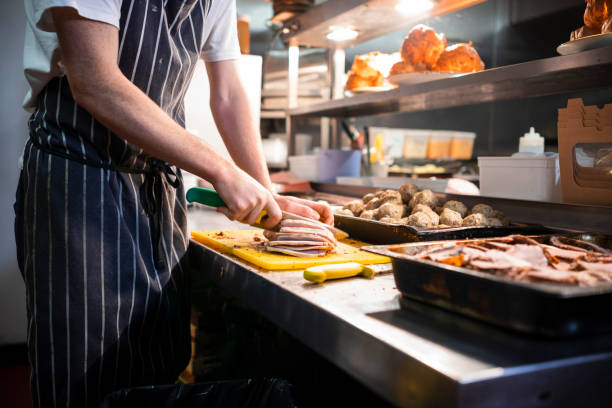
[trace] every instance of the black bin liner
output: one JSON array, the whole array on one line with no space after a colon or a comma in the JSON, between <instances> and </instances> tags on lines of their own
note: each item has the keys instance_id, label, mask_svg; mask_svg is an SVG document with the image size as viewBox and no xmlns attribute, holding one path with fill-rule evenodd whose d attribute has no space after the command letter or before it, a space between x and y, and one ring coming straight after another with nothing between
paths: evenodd
<instances>
[{"instance_id":1,"label":"black bin liner","mask_svg":"<svg viewBox=\"0 0 612 408\"><path fill-rule=\"evenodd\" d=\"M107 395L102 406L106 408L132 408L136 407L159 408L268 408L296 408L291 391L291 384L285 380L273 378L255 379L222 381L191 384L181 384L154 386L147 386L124 389L113 392Z\"/></svg>"}]
</instances>

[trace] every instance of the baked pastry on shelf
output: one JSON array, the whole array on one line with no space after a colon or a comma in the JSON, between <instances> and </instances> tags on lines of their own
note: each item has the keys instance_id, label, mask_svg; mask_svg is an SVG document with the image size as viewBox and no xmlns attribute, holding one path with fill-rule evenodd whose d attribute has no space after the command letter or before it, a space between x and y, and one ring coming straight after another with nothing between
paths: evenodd
<instances>
[{"instance_id":1,"label":"baked pastry on shelf","mask_svg":"<svg viewBox=\"0 0 612 408\"><path fill-rule=\"evenodd\" d=\"M356 90L361 88L374 87L381 87L385 85L384 79L388 74L391 67L396 61L400 60L400 53L387 54L376 51L369 53L355 56L353 64L349 72L345 88L347 90Z\"/></svg>"},{"instance_id":2,"label":"baked pastry on shelf","mask_svg":"<svg viewBox=\"0 0 612 408\"><path fill-rule=\"evenodd\" d=\"M420 72L428 72L429 68L423 63L418 63L414 65L410 63L403 61L399 61L393 65L390 71L389 75L393 75L405 73Z\"/></svg>"},{"instance_id":3,"label":"baked pastry on shelf","mask_svg":"<svg viewBox=\"0 0 612 408\"><path fill-rule=\"evenodd\" d=\"M348 75L347 81L345 87L346 90L353 90L363 88L372 87L383 86L384 82L384 79L381 73L375 76L365 77L361 76L353 71L350 71Z\"/></svg>"},{"instance_id":4,"label":"baked pastry on shelf","mask_svg":"<svg viewBox=\"0 0 612 408\"><path fill-rule=\"evenodd\" d=\"M612 32L612 0L585 0L586 4L583 20L585 25L571 32L570 37L570 41L593 35Z\"/></svg>"},{"instance_id":5,"label":"baked pastry on shelf","mask_svg":"<svg viewBox=\"0 0 612 408\"><path fill-rule=\"evenodd\" d=\"M401 56L403 61L415 65L423 63L429 67L434 67L438 59L445 49L447 44L445 35L436 33L431 27L420 24L411 29L403 41L401 49Z\"/></svg>"},{"instance_id":6,"label":"baked pastry on shelf","mask_svg":"<svg viewBox=\"0 0 612 408\"><path fill-rule=\"evenodd\" d=\"M484 64L476 50L472 46L472 42L453 45L448 47L441 55L433 69L434 71L443 72L470 73L484 70Z\"/></svg>"}]
</instances>

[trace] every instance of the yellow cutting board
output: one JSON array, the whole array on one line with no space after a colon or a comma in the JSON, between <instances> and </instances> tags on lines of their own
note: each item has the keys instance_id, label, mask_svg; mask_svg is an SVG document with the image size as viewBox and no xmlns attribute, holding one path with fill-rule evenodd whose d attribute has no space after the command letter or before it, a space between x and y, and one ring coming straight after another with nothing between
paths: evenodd
<instances>
[{"instance_id":1,"label":"yellow cutting board","mask_svg":"<svg viewBox=\"0 0 612 408\"><path fill-rule=\"evenodd\" d=\"M262 230L237 230L235 231L194 231L190 234L194 240L219 251L236 256L266 270L290 270L303 269L313 266L336 263L349 262L357 262L363 264L378 264L391 262L390 258L383 256L359 250L364 243L350 239L346 239L340 242L336 252L325 256L316 258L300 258L282 254L272 253L256 248L265 240Z\"/></svg>"}]
</instances>

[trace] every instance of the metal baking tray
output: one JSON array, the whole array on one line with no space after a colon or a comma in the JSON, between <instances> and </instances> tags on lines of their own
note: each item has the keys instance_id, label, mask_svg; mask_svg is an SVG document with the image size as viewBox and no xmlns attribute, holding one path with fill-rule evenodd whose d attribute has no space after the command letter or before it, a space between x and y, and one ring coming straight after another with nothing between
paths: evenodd
<instances>
[{"instance_id":1,"label":"metal baking tray","mask_svg":"<svg viewBox=\"0 0 612 408\"><path fill-rule=\"evenodd\" d=\"M393 271L397 289L406 297L417 300L459 313L505 328L526 333L551 337L568 337L612 331L612 315L609 310L612 303L612 282L590 287L578 287L561 284L517 281L507 278L465 268L452 266L425 260L416 260L409 257L409 253L425 246L448 244L449 240L441 242L413 243L399 245L369 246L361 249L392 258ZM469 242L469 240L460 240L455 243Z\"/></svg>"},{"instance_id":2,"label":"metal baking tray","mask_svg":"<svg viewBox=\"0 0 612 408\"><path fill-rule=\"evenodd\" d=\"M512 223L508 226L486 227L488 226L455 227L440 229L419 229L405 225L397 225L355 217L342 215L334 215L336 227L348 233L349 237L373 244L394 244L410 242L465 239L474 238L483 238L507 236L512 234L533 235L550 234L558 231L536 224Z\"/></svg>"}]
</instances>

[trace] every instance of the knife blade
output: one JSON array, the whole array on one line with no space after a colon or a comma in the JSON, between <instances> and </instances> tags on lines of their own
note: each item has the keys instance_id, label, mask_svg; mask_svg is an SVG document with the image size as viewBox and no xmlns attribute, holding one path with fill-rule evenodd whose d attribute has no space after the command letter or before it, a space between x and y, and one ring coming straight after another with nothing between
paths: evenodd
<instances>
[{"instance_id":1,"label":"knife blade","mask_svg":"<svg viewBox=\"0 0 612 408\"><path fill-rule=\"evenodd\" d=\"M193 187L188 190L186 194L186 198L188 202L195 202L214 207L227 206L216 191L199 187ZM315 223L331 231L336 239L341 240L348 237L347 233L333 226L312 219L288 212L282 211L282 219L288 219L303 220ZM260 215L257 222L253 225L265 229L261 223L262 219L267 216L267 212L264 210ZM278 227L278 223L276 227L270 229L272 230Z\"/></svg>"}]
</instances>

